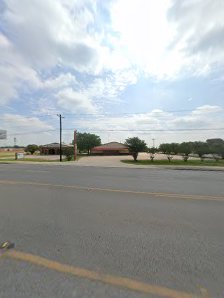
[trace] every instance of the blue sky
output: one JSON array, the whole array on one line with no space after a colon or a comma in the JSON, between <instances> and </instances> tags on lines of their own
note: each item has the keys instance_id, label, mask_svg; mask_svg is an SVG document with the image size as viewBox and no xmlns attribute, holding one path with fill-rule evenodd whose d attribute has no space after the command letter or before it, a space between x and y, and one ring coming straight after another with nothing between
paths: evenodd
<instances>
[{"instance_id":1,"label":"blue sky","mask_svg":"<svg viewBox=\"0 0 224 298\"><path fill-rule=\"evenodd\" d=\"M180 142L186 140L203 140L214 137L224 138L224 70L224 2L217 0L156 0L31 0L0 0L0 109L1 129L7 129L8 139L0 141L0 145L12 145L15 137L18 144L36 143L41 144L58 141L58 113L63 114L63 142L72 142L72 129L93 132L101 136L103 142L112 141L124 141L127 137L138 136L144 139L150 146L154 137L157 145L162 142Z\"/></svg>"}]
</instances>

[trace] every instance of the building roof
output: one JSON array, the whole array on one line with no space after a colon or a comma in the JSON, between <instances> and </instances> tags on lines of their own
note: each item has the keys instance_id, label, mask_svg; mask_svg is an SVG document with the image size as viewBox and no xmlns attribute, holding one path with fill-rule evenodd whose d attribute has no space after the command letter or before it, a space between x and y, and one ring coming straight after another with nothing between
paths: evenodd
<instances>
[{"instance_id":1,"label":"building roof","mask_svg":"<svg viewBox=\"0 0 224 298\"><path fill-rule=\"evenodd\" d=\"M110 143L103 144L99 146L97 146L91 149L94 150L118 150L127 149L129 148L125 145L121 143L117 142L108 142Z\"/></svg>"},{"instance_id":2,"label":"building roof","mask_svg":"<svg viewBox=\"0 0 224 298\"><path fill-rule=\"evenodd\" d=\"M49 144L43 145L40 147L51 148L60 148L60 144L58 143L51 143ZM62 144L62 147L73 147L73 145Z\"/></svg>"}]
</instances>

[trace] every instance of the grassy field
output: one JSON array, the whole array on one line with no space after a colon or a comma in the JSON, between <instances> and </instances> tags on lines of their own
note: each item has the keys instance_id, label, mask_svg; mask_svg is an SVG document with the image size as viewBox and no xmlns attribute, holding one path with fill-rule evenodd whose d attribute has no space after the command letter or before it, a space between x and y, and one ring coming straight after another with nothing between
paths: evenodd
<instances>
[{"instance_id":1,"label":"grassy field","mask_svg":"<svg viewBox=\"0 0 224 298\"><path fill-rule=\"evenodd\" d=\"M9 162L15 162L19 163L24 162L59 162L59 159L55 160L48 159L34 158L26 158L26 157L23 159L15 160L15 157L10 158L10 157L6 158L0 158L0 163ZM67 160L65 159L63 159L63 162L67 162Z\"/></svg>"},{"instance_id":2,"label":"grassy field","mask_svg":"<svg viewBox=\"0 0 224 298\"><path fill-rule=\"evenodd\" d=\"M49 159L34 158L26 158L26 157L23 159L16 160L17 162L21 162L25 161L26 163L26 161L30 162L28 161L35 162L58 162L59 160L60 159L56 160L49 160L51 159L47 160Z\"/></svg>"},{"instance_id":3,"label":"grassy field","mask_svg":"<svg viewBox=\"0 0 224 298\"><path fill-rule=\"evenodd\" d=\"M9 162L19 162L17 163L24 162L59 162L59 158L55 160L43 158L41 158L41 156L36 157L32 158L33 157L27 156L25 154L25 158L23 159L15 160L15 153L13 152L0 152L0 163ZM63 158L63 162L69 162L64 158ZM82 157L78 155L77 158L77 160L81 158ZM74 160L72 157L72 161Z\"/></svg>"},{"instance_id":4,"label":"grassy field","mask_svg":"<svg viewBox=\"0 0 224 298\"><path fill-rule=\"evenodd\" d=\"M139 160L136 162L133 160L122 160L123 164L124 163L139 165L160 165L179 166L222 166L223 168L224 164L224 160L220 160L217 162L214 160L204 160L203 162L199 160L189 160L186 162L182 160L173 160L170 162L167 160L154 160L152 163L151 160Z\"/></svg>"},{"instance_id":5,"label":"grassy field","mask_svg":"<svg viewBox=\"0 0 224 298\"><path fill-rule=\"evenodd\" d=\"M13 162L14 164L14 162L18 163L27 162L40 162L44 163L45 162L49 162L53 163L55 162L59 162L59 160L51 160L41 159L27 158L23 159L15 160L15 158L11 158L3 159L0 158L0 164L3 163L8 163ZM63 162L68 162L67 160L63 159Z\"/></svg>"},{"instance_id":6,"label":"grassy field","mask_svg":"<svg viewBox=\"0 0 224 298\"><path fill-rule=\"evenodd\" d=\"M15 159L15 152L5 151L1 152L0 153L0 159L3 158L9 158L14 157Z\"/></svg>"}]
</instances>

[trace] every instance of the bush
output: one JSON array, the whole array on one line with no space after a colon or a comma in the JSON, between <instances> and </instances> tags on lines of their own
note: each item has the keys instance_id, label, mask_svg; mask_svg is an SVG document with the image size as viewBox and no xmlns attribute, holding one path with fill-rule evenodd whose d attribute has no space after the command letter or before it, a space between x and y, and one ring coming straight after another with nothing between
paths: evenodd
<instances>
[{"instance_id":1,"label":"bush","mask_svg":"<svg viewBox=\"0 0 224 298\"><path fill-rule=\"evenodd\" d=\"M66 147L68 148L64 148L63 151L63 155L65 155L67 161L71 161L74 155L74 148L72 147Z\"/></svg>"}]
</instances>

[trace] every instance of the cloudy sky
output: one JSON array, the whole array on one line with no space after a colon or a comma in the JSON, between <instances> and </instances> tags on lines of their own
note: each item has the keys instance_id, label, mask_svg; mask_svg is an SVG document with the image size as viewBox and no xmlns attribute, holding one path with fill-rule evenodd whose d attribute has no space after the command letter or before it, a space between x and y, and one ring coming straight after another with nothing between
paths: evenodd
<instances>
[{"instance_id":1,"label":"cloudy sky","mask_svg":"<svg viewBox=\"0 0 224 298\"><path fill-rule=\"evenodd\" d=\"M19 145L30 143L41 144L58 141L59 113L63 115L63 142L71 142L73 130L93 132L101 136L103 142L118 140L122 141L129 136L138 136L146 140L150 146L154 137L157 145L162 142L193 140L203 140L214 137L224 137L224 0L218 0L18 0L0 0L0 129L7 129L8 135L7 140L0 140L0 145L13 145L14 137Z\"/></svg>"}]
</instances>

